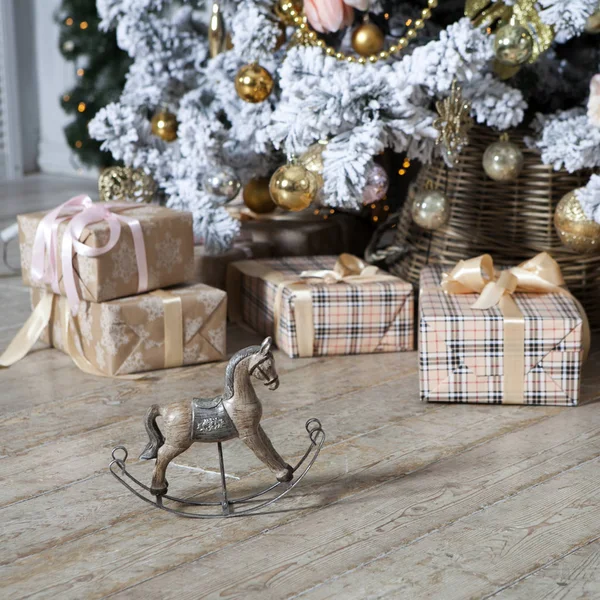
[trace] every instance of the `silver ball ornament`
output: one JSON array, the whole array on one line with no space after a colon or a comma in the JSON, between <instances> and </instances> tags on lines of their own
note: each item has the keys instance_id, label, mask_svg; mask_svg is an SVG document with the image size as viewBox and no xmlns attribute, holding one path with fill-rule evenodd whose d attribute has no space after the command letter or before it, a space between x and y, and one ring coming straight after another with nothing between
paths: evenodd
<instances>
[{"instance_id":1,"label":"silver ball ornament","mask_svg":"<svg viewBox=\"0 0 600 600\"><path fill-rule=\"evenodd\" d=\"M241 183L234 170L227 166L222 166L215 170L206 174L203 179L203 185L206 192L212 195L224 198L226 202L233 200L238 194L241 188Z\"/></svg>"},{"instance_id":2,"label":"silver ball ornament","mask_svg":"<svg viewBox=\"0 0 600 600\"><path fill-rule=\"evenodd\" d=\"M491 144L485 150L482 161L483 168L486 174L493 180L502 182L515 180L522 171L524 159L520 148L505 137Z\"/></svg>"},{"instance_id":3,"label":"silver ball ornament","mask_svg":"<svg viewBox=\"0 0 600 600\"><path fill-rule=\"evenodd\" d=\"M367 205L384 199L387 193L389 185L389 179L386 171L381 165L374 163L367 173L366 178L366 184L363 191L362 201L364 205Z\"/></svg>"},{"instance_id":4,"label":"silver ball ornament","mask_svg":"<svg viewBox=\"0 0 600 600\"><path fill-rule=\"evenodd\" d=\"M411 215L415 223L420 227L427 230L436 230L446 224L450 216L450 208L448 200L440 191L433 189L426 189L416 193L411 209Z\"/></svg>"}]
</instances>

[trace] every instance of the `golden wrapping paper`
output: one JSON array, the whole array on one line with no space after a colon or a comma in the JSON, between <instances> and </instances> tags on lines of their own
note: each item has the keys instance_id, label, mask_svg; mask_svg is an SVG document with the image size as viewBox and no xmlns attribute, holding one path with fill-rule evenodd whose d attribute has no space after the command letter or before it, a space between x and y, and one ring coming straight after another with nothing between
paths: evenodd
<instances>
[{"instance_id":1,"label":"golden wrapping paper","mask_svg":"<svg viewBox=\"0 0 600 600\"><path fill-rule=\"evenodd\" d=\"M146 293L101 303L81 302L76 315L70 318L66 297L54 296L50 325L43 331L42 340L70 355L67 335L73 335L76 349L95 369L106 375L112 376L221 360L225 358L227 302L225 292L202 284L195 284ZM32 307L36 306L47 292L34 287L31 291Z\"/></svg>"},{"instance_id":2,"label":"golden wrapping paper","mask_svg":"<svg viewBox=\"0 0 600 600\"><path fill-rule=\"evenodd\" d=\"M131 209L119 209L119 213L138 220L142 229L145 247L148 276L148 291L183 283L192 277L194 266L192 217L191 213L176 211L161 206L132 204ZM133 237L129 226L123 224L118 242L112 250L97 257L88 257L74 254L73 265L77 290L81 299L93 302L102 302L138 293L138 272ZM40 287L52 292L50 284L32 281L30 273L33 247L36 231L46 212L37 212L18 216L22 274L24 284L30 287ZM81 242L93 248L103 247L109 239L109 228L106 220L86 226L80 238ZM60 248L69 221L63 221L58 227L58 247ZM60 291L61 295L65 295L61 261L57 260L57 265Z\"/></svg>"}]
</instances>

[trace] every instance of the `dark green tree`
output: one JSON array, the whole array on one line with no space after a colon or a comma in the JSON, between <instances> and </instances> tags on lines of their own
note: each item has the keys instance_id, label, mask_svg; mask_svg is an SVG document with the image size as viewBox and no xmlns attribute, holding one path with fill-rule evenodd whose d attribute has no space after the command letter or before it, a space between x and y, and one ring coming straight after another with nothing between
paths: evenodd
<instances>
[{"instance_id":1,"label":"dark green tree","mask_svg":"<svg viewBox=\"0 0 600 600\"><path fill-rule=\"evenodd\" d=\"M73 63L76 73L76 85L61 96L61 104L66 113L75 117L65 128L65 135L68 143L81 163L90 166L105 167L115 163L110 153L100 150L100 142L91 139L88 133L88 123L100 108L119 99L130 63L129 56L118 47L114 30L107 32L99 30L100 19L97 12L95 0L64 0L56 15L56 20L60 28L59 48L66 60Z\"/></svg>"}]
</instances>

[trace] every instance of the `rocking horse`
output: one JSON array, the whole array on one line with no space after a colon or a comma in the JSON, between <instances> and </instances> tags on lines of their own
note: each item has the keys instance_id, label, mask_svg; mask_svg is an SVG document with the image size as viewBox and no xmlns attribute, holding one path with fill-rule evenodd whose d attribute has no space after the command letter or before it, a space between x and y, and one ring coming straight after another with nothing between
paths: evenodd
<instances>
[{"instance_id":1,"label":"rocking horse","mask_svg":"<svg viewBox=\"0 0 600 600\"><path fill-rule=\"evenodd\" d=\"M262 382L268 389L274 391L279 387L279 379L271 350L272 340L268 336L260 346L251 346L236 353L230 360L226 369L224 390L222 395L212 398L198 398L166 405L153 404L146 413L145 426L150 440L139 458L143 460L156 459L151 485L147 487L131 475L125 466L128 451L122 446L117 446L113 451L109 467L113 475L135 495L167 511L188 517L203 518L218 516L237 516L256 511L278 500L289 492L304 476L316 459L324 442L325 435L318 419L310 419L306 424L311 444L300 461L293 467L286 462L275 449L260 423L262 415L262 406L252 384L252 378ZM171 461L190 447L194 442L217 443L221 476L222 498L221 502L203 502L184 500L167 495L168 485L166 478L166 469ZM229 499L227 493L222 448L221 443L239 437L269 469L278 482L259 492L243 498ZM197 514L168 507L163 504L163 498L190 506L221 506L222 514ZM244 510L232 511L233 505L251 502L281 485L285 485L285 490L275 497ZM131 486L124 478L125 476L153 496L151 500ZM312 453L312 457L302 473L292 482L295 474ZM155 420L160 416L162 420L161 429ZM116 457L119 450L125 454L123 458ZM114 468L115 464L120 470L120 474Z\"/></svg>"}]
</instances>

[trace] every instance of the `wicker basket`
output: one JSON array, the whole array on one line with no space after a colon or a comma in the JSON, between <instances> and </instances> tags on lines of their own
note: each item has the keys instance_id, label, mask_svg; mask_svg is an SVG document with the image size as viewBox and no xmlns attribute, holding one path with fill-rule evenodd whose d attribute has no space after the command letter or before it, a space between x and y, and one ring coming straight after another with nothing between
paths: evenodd
<instances>
[{"instance_id":1,"label":"wicker basket","mask_svg":"<svg viewBox=\"0 0 600 600\"><path fill-rule=\"evenodd\" d=\"M523 137L528 131L520 130L512 131L509 138L524 150L524 167L518 179L508 183L495 182L485 175L481 162L486 147L498 139L498 134L486 128L477 126L472 130L469 145L463 150L457 166L449 171L441 161L422 167L401 211L391 217L378 229L366 253L368 262L385 262L392 273L414 283L418 282L420 270L427 262L448 265L454 264L459 260L490 252L497 265L515 265L541 251L548 251L559 262L568 287L585 307L593 328L600 328L600 254L582 255L569 250L562 245L555 231L553 219L556 206L565 193L585 184L590 176L589 172L569 173L563 170L557 171L541 163L538 153L525 147ZM434 233L426 231L413 224L410 214L411 202L416 189L423 189L428 179L451 200L451 216L447 225ZM392 245L385 251L377 250L385 231L395 227L396 231Z\"/></svg>"}]
</instances>

